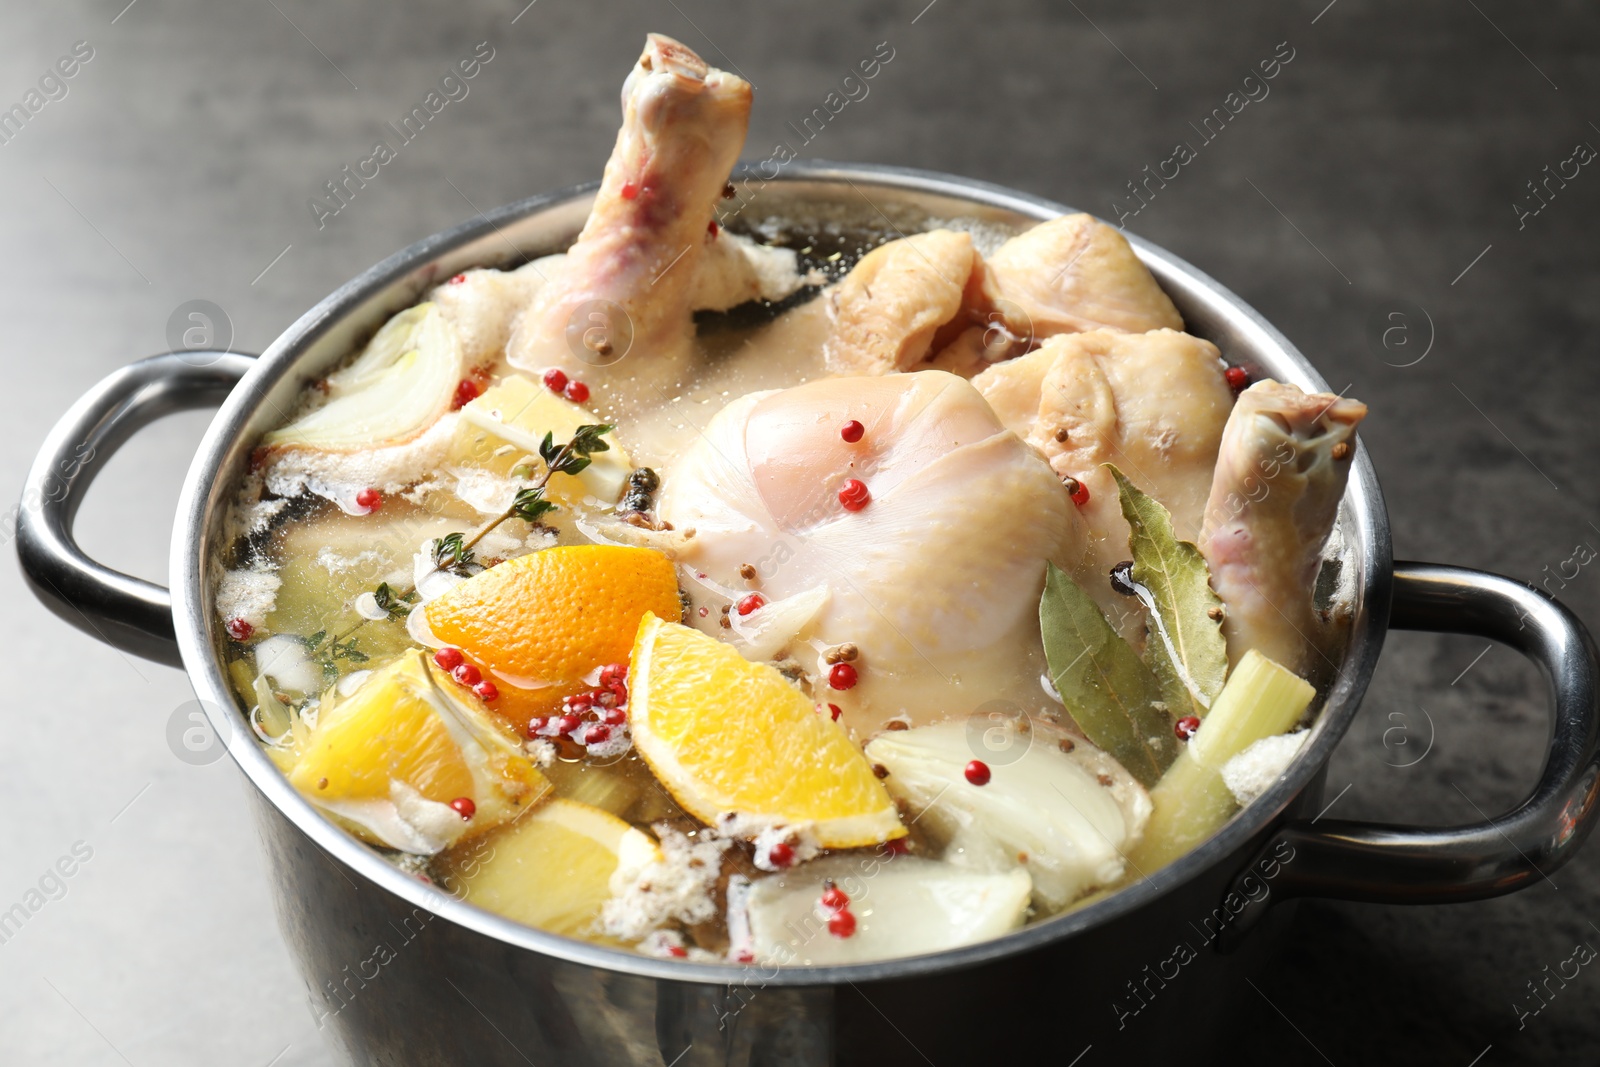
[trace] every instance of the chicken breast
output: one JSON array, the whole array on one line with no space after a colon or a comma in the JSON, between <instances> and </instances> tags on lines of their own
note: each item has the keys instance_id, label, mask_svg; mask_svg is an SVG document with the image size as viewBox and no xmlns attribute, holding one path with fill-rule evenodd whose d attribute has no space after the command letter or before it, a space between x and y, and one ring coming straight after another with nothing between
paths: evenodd
<instances>
[{"instance_id":1,"label":"chicken breast","mask_svg":"<svg viewBox=\"0 0 1600 1067\"><path fill-rule=\"evenodd\" d=\"M792 388L743 396L719 412L685 454L663 476L658 515L680 530L694 530L680 561L716 582L737 586L742 566L760 567L762 595L774 601L823 587L828 597L817 618L817 637L826 644L854 643L872 672L948 671L952 657L990 647L1034 619L1048 559L1071 565L1083 548L1084 528L1057 478L1036 452L1003 427L976 389L953 374L930 373L826 379ZM839 492L849 478L865 482L871 501L857 511L843 507ZM859 443L843 441L839 428L854 419L865 428Z\"/></svg>"}]
</instances>

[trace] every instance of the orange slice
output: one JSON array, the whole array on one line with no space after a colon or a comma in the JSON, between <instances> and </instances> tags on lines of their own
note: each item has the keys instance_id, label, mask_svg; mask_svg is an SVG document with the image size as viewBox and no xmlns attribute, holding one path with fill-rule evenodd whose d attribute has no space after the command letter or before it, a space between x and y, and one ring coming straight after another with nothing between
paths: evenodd
<instances>
[{"instance_id":1,"label":"orange slice","mask_svg":"<svg viewBox=\"0 0 1600 1067\"><path fill-rule=\"evenodd\" d=\"M837 723L815 711L814 704L770 666L746 661L733 647L696 630L647 614L639 627L630 666L630 718L635 747L682 807L709 824L728 811L755 818L756 822L811 823L819 844L826 848L862 847L906 835L891 797L866 758Z\"/></svg>"},{"instance_id":2,"label":"orange slice","mask_svg":"<svg viewBox=\"0 0 1600 1067\"><path fill-rule=\"evenodd\" d=\"M547 714L595 668L627 660L640 619L647 613L677 620L681 611L675 567L661 552L643 548L589 545L556 547L508 560L467 580L425 605L427 623L438 639L459 648L481 667L494 672L501 696L494 706L504 715Z\"/></svg>"}]
</instances>

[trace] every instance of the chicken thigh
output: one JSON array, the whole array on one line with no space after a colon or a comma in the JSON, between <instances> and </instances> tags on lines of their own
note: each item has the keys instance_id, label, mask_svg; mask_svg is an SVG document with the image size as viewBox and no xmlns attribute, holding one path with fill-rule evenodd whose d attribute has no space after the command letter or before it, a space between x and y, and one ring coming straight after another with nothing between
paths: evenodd
<instances>
[{"instance_id":1,"label":"chicken thigh","mask_svg":"<svg viewBox=\"0 0 1600 1067\"><path fill-rule=\"evenodd\" d=\"M1117 485L1103 464L1110 463L1171 511L1175 533L1184 540L1197 538L1222 434L1232 402L1217 348L1211 343L1181 332L1163 329L1140 334L1103 330L1054 336L1032 353L991 367L972 380L1007 427L1022 436L1045 456L1058 477L1077 479L1089 492L1080 510L1088 526L1088 548L1074 577L1093 595L1122 634L1137 643L1143 639L1143 613L1136 601L1113 593L1106 577L1111 567L1129 557L1129 528L1120 508Z\"/></svg>"},{"instance_id":2,"label":"chicken thigh","mask_svg":"<svg viewBox=\"0 0 1600 1067\"><path fill-rule=\"evenodd\" d=\"M1199 543L1211 570L1211 584L1226 606L1224 629L1231 664L1252 648L1303 675L1322 627L1313 610L1314 587L1323 547L1332 528L1352 463L1355 429L1368 410L1361 402L1329 394L1307 394L1292 385L1260 380L1240 395L1224 431Z\"/></svg>"}]
</instances>

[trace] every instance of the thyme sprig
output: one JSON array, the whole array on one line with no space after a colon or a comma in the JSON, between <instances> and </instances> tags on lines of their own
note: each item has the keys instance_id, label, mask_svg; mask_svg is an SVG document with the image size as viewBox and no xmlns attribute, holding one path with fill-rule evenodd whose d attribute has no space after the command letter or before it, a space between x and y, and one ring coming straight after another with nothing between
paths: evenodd
<instances>
[{"instance_id":1,"label":"thyme sprig","mask_svg":"<svg viewBox=\"0 0 1600 1067\"><path fill-rule=\"evenodd\" d=\"M544 496L549 480L556 474L576 475L591 465L591 454L608 451L610 446L603 436L615 429L611 424L586 424L578 427L568 442L556 444L553 433L546 433L539 450L546 469L533 486L519 490L508 508L468 537L460 532L453 532L432 542L431 555L435 570L467 576L475 559L474 547L488 534L509 519L518 518L530 523L537 523L542 516L558 508ZM405 615L410 609L404 605L416 595L414 583L397 593L384 582L374 593L379 605L393 618ZM348 640L367 620L363 618L335 638L332 644L333 654L359 662L366 659ZM324 634L317 634L319 644Z\"/></svg>"},{"instance_id":2,"label":"thyme sprig","mask_svg":"<svg viewBox=\"0 0 1600 1067\"><path fill-rule=\"evenodd\" d=\"M463 533L454 532L432 541L431 554L436 570L450 572L466 576L470 573L469 566L476 561L474 552L465 546Z\"/></svg>"},{"instance_id":3,"label":"thyme sprig","mask_svg":"<svg viewBox=\"0 0 1600 1067\"><path fill-rule=\"evenodd\" d=\"M519 491L506 511L482 527L460 546L463 551L472 549L490 532L509 519L518 518L531 523L537 522L544 514L557 509L557 505L545 499L544 494L549 481L555 474L576 475L590 465L592 453L608 451L610 446L602 437L614 429L611 424L581 425L566 444L555 445L553 433L547 433L540 447L540 454L546 465L545 471L534 485Z\"/></svg>"},{"instance_id":4,"label":"thyme sprig","mask_svg":"<svg viewBox=\"0 0 1600 1067\"><path fill-rule=\"evenodd\" d=\"M380 584L374 591L374 598L378 607L386 612L391 620L405 617L411 609L409 602L414 596L413 592L396 593L386 582Z\"/></svg>"},{"instance_id":5,"label":"thyme sprig","mask_svg":"<svg viewBox=\"0 0 1600 1067\"><path fill-rule=\"evenodd\" d=\"M354 642L348 639L349 632L329 641L326 630L320 630L301 639L326 678L330 682L339 676L337 661L343 659L355 665L366 662L371 658L355 646Z\"/></svg>"}]
</instances>

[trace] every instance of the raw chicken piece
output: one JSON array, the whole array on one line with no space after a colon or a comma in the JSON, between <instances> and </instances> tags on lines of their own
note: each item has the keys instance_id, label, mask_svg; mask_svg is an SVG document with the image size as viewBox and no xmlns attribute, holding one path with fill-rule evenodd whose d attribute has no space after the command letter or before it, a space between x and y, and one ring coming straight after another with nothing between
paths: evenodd
<instances>
[{"instance_id":1,"label":"raw chicken piece","mask_svg":"<svg viewBox=\"0 0 1600 1067\"><path fill-rule=\"evenodd\" d=\"M692 300L707 247L716 239L710 232L713 210L745 139L752 88L739 77L707 66L692 50L667 37L651 34L641 57L622 88L624 120L587 224L557 274L544 286L518 322L508 347L509 362L519 369L537 372L554 365L581 377L595 389L598 406L610 410L664 402L689 366L693 333ZM584 306L603 299L621 307L625 322L592 317ZM631 325L631 359L622 370L605 371Z\"/></svg>"},{"instance_id":2,"label":"raw chicken piece","mask_svg":"<svg viewBox=\"0 0 1600 1067\"><path fill-rule=\"evenodd\" d=\"M981 316L970 308L963 308L962 320L981 320L981 324L965 327L953 340L927 359L920 369L940 369L969 379L995 364L1012 358L1032 348L1032 337L1013 333L1003 314L996 309ZM949 331L949 326L940 335Z\"/></svg>"},{"instance_id":3,"label":"raw chicken piece","mask_svg":"<svg viewBox=\"0 0 1600 1067\"><path fill-rule=\"evenodd\" d=\"M987 259L981 296L986 304L999 310L1013 334L1038 341L1057 334L1107 328L1136 333L1159 329L1183 330L1183 321L1171 302L1120 232L1086 214L1073 214L1043 222L1006 242Z\"/></svg>"},{"instance_id":4,"label":"raw chicken piece","mask_svg":"<svg viewBox=\"0 0 1600 1067\"><path fill-rule=\"evenodd\" d=\"M695 276L695 286L690 296L690 307L696 311L724 311L753 300L780 301L795 293L806 281L798 272L798 255L791 249L762 245L743 235L720 231L707 245Z\"/></svg>"},{"instance_id":5,"label":"raw chicken piece","mask_svg":"<svg viewBox=\"0 0 1600 1067\"><path fill-rule=\"evenodd\" d=\"M1241 393L1225 428L1199 543L1211 570L1211 584L1226 605L1224 627L1231 664L1252 648L1302 675L1322 626L1313 613L1313 593L1323 545L1333 526L1353 455L1355 429L1368 410L1362 402L1329 394L1307 394L1296 387L1264 379Z\"/></svg>"},{"instance_id":6,"label":"raw chicken piece","mask_svg":"<svg viewBox=\"0 0 1600 1067\"><path fill-rule=\"evenodd\" d=\"M1141 334L1104 330L1054 336L1031 354L993 366L972 380L1005 425L1043 453L1058 476L1078 479L1090 492L1080 510L1089 527L1088 549L1075 576L1122 634L1137 643L1143 639L1143 613L1137 601L1114 593L1106 577L1111 567L1129 557L1129 528L1121 512L1116 483L1102 464L1111 463L1171 511L1176 536L1193 541L1199 534L1203 509L1232 399L1216 346L1187 334L1164 329Z\"/></svg>"},{"instance_id":7,"label":"raw chicken piece","mask_svg":"<svg viewBox=\"0 0 1600 1067\"><path fill-rule=\"evenodd\" d=\"M879 374L916 369L933 349L937 332L960 313L965 294L981 261L968 234L940 229L891 241L869 252L826 297L833 330L825 351L828 368L837 374Z\"/></svg>"},{"instance_id":8,"label":"raw chicken piece","mask_svg":"<svg viewBox=\"0 0 1600 1067\"><path fill-rule=\"evenodd\" d=\"M1053 335L1105 328L1131 332L1184 327L1177 310L1119 232L1083 213L1049 220L1007 241L985 261L966 234L940 229L887 243L866 256L828 295L834 326L827 350L829 368L837 373L875 374L933 368L971 377L994 364L1026 352Z\"/></svg>"},{"instance_id":9,"label":"raw chicken piece","mask_svg":"<svg viewBox=\"0 0 1600 1067\"><path fill-rule=\"evenodd\" d=\"M548 279L561 274L568 259L565 253L538 258L515 270L476 269L457 275L428 294L455 328L466 368L489 367L500 361L517 317L532 301ZM782 301L806 283L798 270L798 257L792 249L760 245L747 236L723 231L707 244L689 300L691 310L724 311L752 300Z\"/></svg>"},{"instance_id":10,"label":"raw chicken piece","mask_svg":"<svg viewBox=\"0 0 1600 1067\"><path fill-rule=\"evenodd\" d=\"M719 411L688 451L664 472L658 514L681 531L695 531L680 559L694 572L731 588L745 564L757 570L763 595L774 602L823 586L830 594L816 618L816 633L826 644L855 643L864 673L950 671L950 657L989 648L1035 617L1047 558L1070 566L1082 550L1084 530L1059 481L1034 451L1003 427L971 384L940 371L909 375L824 379L790 389L748 394ZM865 481L872 499L861 511L847 511L839 500L840 487L849 477ZM864 436L854 445L841 440L840 427L852 418L864 424Z\"/></svg>"}]
</instances>

